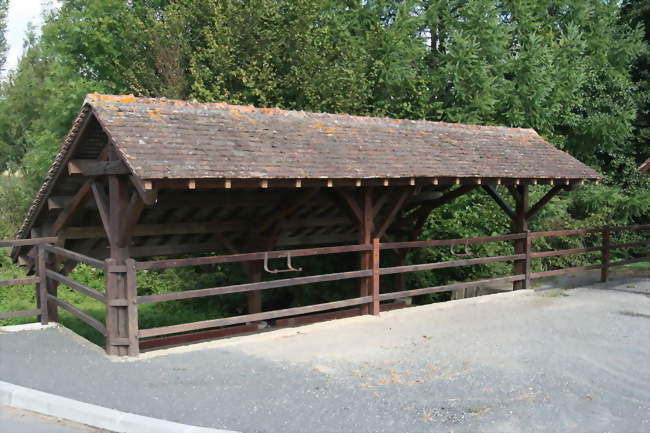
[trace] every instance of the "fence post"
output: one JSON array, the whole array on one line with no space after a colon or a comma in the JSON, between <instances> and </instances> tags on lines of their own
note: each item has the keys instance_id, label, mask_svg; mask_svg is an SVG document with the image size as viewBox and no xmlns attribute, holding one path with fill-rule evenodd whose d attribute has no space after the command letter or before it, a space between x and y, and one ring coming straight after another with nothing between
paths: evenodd
<instances>
[{"instance_id":1,"label":"fence post","mask_svg":"<svg viewBox=\"0 0 650 433\"><path fill-rule=\"evenodd\" d=\"M525 249L524 253L526 254L524 265L525 280L523 280L523 289L527 289L531 287L530 283L531 267L531 261L532 239L530 236L530 230L526 230L525 245Z\"/></svg>"},{"instance_id":2,"label":"fence post","mask_svg":"<svg viewBox=\"0 0 650 433\"><path fill-rule=\"evenodd\" d=\"M608 276L610 256L610 227L606 226L603 230L602 235L602 240L601 277L601 282L608 282Z\"/></svg>"},{"instance_id":3,"label":"fence post","mask_svg":"<svg viewBox=\"0 0 650 433\"><path fill-rule=\"evenodd\" d=\"M48 324L48 300L47 293L48 295L47 285L46 262L46 252L42 245L38 245L37 250L38 254L37 259L37 270L40 280L38 284L37 298L39 303L40 311L40 320L42 325Z\"/></svg>"},{"instance_id":4,"label":"fence post","mask_svg":"<svg viewBox=\"0 0 650 433\"><path fill-rule=\"evenodd\" d=\"M379 297L380 291L380 242L378 238L372 238L372 254L371 258L372 272L371 288L372 298L372 315L380 315L380 301Z\"/></svg>"},{"instance_id":5,"label":"fence post","mask_svg":"<svg viewBox=\"0 0 650 433\"><path fill-rule=\"evenodd\" d=\"M513 282L513 290L529 289L530 285L531 240L530 231L527 229L520 233L525 234L523 238L519 239L515 239L515 254L525 254L525 258L516 260L514 260L514 275L524 275L524 279Z\"/></svg>"},{"instance_id":6,"label":"fence post","mask_svg":"<svg viewBox=\"0 0 650 433\"><path fill-rule=\"evenodd\" d=\"M131 259L127 259L125 262L126 268L126 290L128 323L128 337L129 341L128 354L130 356L135 356L139 355L138 318L137 291L136 271L135 260Z\"/></svg>"},{"instance_id":7,"label":"fence post","mask_svg":"<svg viewBox=\"0 0 650 433\"><path fill-rule=\"evenodd\" d=\"M105 260L106 270L106 289L105 293L106 297L106 314L105 318L106 332L106 350L109 355L118 355L118 349L117 340L119 336L118 312L118 308L113 305L113 301L119 297L117 286L117 275L113 270L116 263L115 259L110 258Z\"/></svg>"}]
</instances>

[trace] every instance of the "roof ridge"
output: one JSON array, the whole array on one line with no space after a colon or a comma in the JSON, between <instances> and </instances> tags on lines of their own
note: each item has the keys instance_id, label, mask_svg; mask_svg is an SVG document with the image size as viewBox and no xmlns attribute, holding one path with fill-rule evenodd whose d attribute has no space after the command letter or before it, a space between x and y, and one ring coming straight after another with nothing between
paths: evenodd
<instances>
[{"instance_id":1,"label":"roof ridge","mask_svg":"<svg viewBox=\"0 0 650 433\"><path fill-rule=\"evenodd\" d=\"M106 103L111 104L125 104L164 105L172 107L209 108L235 110L240 113L259 113L269 115L277 115L322 118L336 120L368 122L382 124L390 123L395 125L406 124L417 124L450 128L456 130L461 129L497 132L526 133L530 135L538 136L539 134L532 128L515 127L500 125L485 125L458 123L420 119L404 119L388 117L354 115L345 113L333 113L285 109L277 107L257 107L253 105L241 105L224 102L201 102L194 100L188 101L184 100L170 99L163 97L139 97L132 94L114 95L91 93L86 96L84 104L94 105Z\"/></svg>"}]
</instances>

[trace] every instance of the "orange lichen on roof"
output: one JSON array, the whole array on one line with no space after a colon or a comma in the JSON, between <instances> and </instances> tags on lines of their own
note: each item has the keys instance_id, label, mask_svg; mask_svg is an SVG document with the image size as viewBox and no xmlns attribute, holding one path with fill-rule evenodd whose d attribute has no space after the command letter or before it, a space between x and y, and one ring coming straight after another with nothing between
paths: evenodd
<instances>
[{"instance_id":1,"label":"orange lichen on roof","mask_svg":"<svg viewBox=\"0 0 650 433\"><path fill-rule=\"evenodd\" d=\"M149 118L150 118L157 121L162 121L162 119L159 114L160 113L160 109L158 108L153 108L148 110L148 114Z\"/></svg>"},{"instance_id":2,"label":"orange lichen on roof","mask_svg":"<svg viewBox=\"0 0 650 433\"><path fill-rule=\"evenodd\" d=\"M133 94L125 95L108 95L96 93L88 94L87 98L91 99L97 102L107 102L128 103L136 103L136 98Z\"/></svg>"},{"instance_id":3,"label":"orange lichen on roof","mask_svg":"<svg viewBox=\"0 0 650 433\"><path fill-rule=\"evenodd\" d=\"M332 134L338 131L337 130L337 129L331 126L328 126L321 123L315 122L317 123L313 123L310 125L328 134Z\"/></svg>"}]
</instances>

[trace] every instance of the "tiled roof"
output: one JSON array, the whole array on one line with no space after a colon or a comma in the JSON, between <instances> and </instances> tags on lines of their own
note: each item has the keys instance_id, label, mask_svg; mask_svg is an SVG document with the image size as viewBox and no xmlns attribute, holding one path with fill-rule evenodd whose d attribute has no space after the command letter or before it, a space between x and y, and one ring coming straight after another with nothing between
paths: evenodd
<instances>
[{"instance_id":1,"label":"tiled roof","mask_svg":"<svg viewBox=\"0 0 650 433\"><path fill-rule=\"evenodd\" d=\"M119 95L89 94L52 165L17 235L20 239L29 236L29 231L65 168L65 161L71 157L72 145L89 119L96 118L134 174L143 180L220 178L231 179L306 179L315 178L346 179L434 177L599 179L601 175L568 154L555 148L531 129L470 125L304 112L230 105L222 103L201 103ZM80 142L80 150L89 143Z\"/></svg>"},{"instance_id":2,"label":"tiled roof","mask_svg":"<svg viewBox=\"0 0 650 433\"><path fill-rule=\"evenodd\" d=\"M86 101L116 145L135 174L142 179L185 178L374 178L441 177L561 178L578 179L600 178L599 174L568 154L555 148L531 129L466 125L437 122L388 119L237 106L220 103L197 103L171 100L91 94Z\"/></svg>"}]
</instances>

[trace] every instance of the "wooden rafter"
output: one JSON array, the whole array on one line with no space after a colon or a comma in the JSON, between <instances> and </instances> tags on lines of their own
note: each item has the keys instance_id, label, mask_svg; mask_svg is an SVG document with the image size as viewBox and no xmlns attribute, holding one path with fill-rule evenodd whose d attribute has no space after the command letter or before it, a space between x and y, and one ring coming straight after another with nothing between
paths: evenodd
<instances>
[{"instance_id":1,"label":"wooden rafter","mask_svg":"<svg viewBox=\"0 0 650 433\"><path fill-rule=\"evenodd\" d=\"M140 219L141 214L144 208L145 204L138 192L133 192L126 210L126 214L119 234L118 245L125 248L129 243L133 236L137 225Z\"/></svg>"},{"instance_id":2,"label":"wooden rafter","mask_svg":"<svg viewBox=\"0 0 650 433\"><path fill-rule=\"evenodd\" d=\"M535 216L548 202L560 192L566 188L565 186L557 185L550 190L534 205L526 212L526 219L529 220Z\"/></svg>"},{"instance_id":3,"label":"wooden rafter","mask_svg":"<svg viewBox=\"0 0 650 433\"><path fill-rule=\"evenodd\" d=\"M81 206L89 196L94 179L88 179L71 199L70 201L57 217L50 229L49 236L56 236L67 223L72 216Z\"/></svg>"},{"instance_id":4,"label":"wooden rafter","mask_svg":"<svg viewBox=\"0 0 650 433\"><path fill-rule=\"evenodd\" d=\"M97 183L98 182L93 182L91 188L103 226L105 234L111 245L115 243L116 239L112 237L113 233L112 233L110 224L109 207L109 203L108 198L103 190L103 186Z\"/></svg>"},{"instance_id":5,"label":"wooden rafter","mask_svg":"<svg viewBox=\"0 0 650 433\"><path fill-rule=\"evenodd\" d=\"M373 237L379 238L381 239L383 237L387 230L394 221L398 213L402 208L407 198L413 194L412 188L408 188L394 193L393 197L397 198L391 202L392 207L389 212L381 223L376 230Z\"/></svg>"},{"instance_id":6,"label":"wooden rafter","mask_svg":"<svg viewBox=\"0 0 650 433\"><path fill-rule=\"evenodd\" d=\"M338 196L342 199L344 206L343 208L348 211L351 215L355 217L357 222L361 222L363 219L363 212L361 207L357 202L352 192L347 190L342 190L337 190Z\"/></svg>"},{"instance_id":7,"label":"wooden rafter","mask_svg":"<svg viewBox=\"0 0 650 433\"><path fill-rule=\"evenodd\" d=\"M69 174L80 174L84 176L122 175L131 173L128 167L120 160L108 161L78 159L76 160L69 160L68 167Z\"/></svg>"},{"instance_id":8,"label":"wooden rafter","mask_svg":"<svg viewBox=\"0 0 650 433\"><path fill-rule=\"evenodd\" d=\"M135 188L137 193L139 194L142 201L145 205L152 205L156 203L158 199L158 194L157 190L146 190L144 183L137 177L132 175L128 177Z\"/></svg>"},{"instance_id":9,"label":"wooden rafter","mask_svg":"<svg viewBox=\"0 0 650 433\"><path fill-rule=\"evenodd\" d=\"M522 198L519 191L515 185L506 185L507 188L511 194L516 203L520 203L522 199Z\"/></svg>"},{"instance_id":10,"label":"wooden rafter","mask_svg":"<svg viewBox=\"0 0 650 433\"><path fill-rule=\"evenodd\" d=\"M446 193L440 198L422 206L411 214L404 220L418 221L422 218L425 218L435 209L451 202L457 198L472 191L478 187L478 185L463 185L455 189Z\"/></svg>"},{"instance_id":11,"label":"wooden rafter","mask_svg":"<svg viewBox=\"0 0 650 433\"><path fill-rule=\"evenodd\" d=\"M482 187L488 194L501 208L509 217L511 219L515 219L515 212L509 205L501 196L492 185L487 184L483 184Z\"/></svg>"},{"instance_id":12,"label":"wooden rafter","mask_svg":"<svg viewBox=\"0 0 650 433\"><path fill-rule=\"evenodd\" d=\"M262 234L269 229L276 225L288 216L310 201L319 191L318 189L313 189L304 193L301 198L290 204L282 203L277 207L267 216L266 220L257 226L251 233L252 237Z\"/></svg>"}]
</instances>

